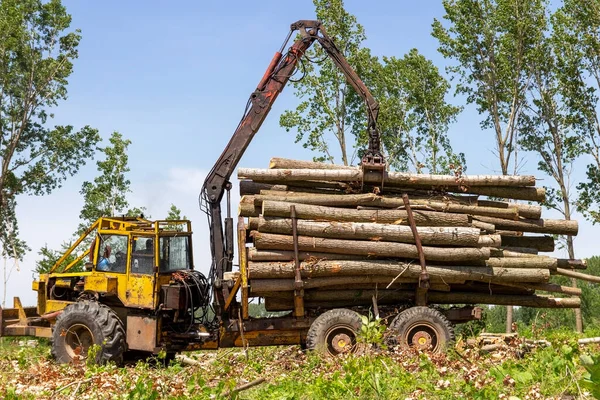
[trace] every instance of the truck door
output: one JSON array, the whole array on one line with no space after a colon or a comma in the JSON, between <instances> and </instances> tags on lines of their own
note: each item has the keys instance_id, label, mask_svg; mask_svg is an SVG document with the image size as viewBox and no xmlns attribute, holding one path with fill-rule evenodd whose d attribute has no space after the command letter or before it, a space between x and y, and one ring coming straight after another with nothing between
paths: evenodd
<instances>
[{"instance_id":1,"label":"truck door","mask_svg":"<svg viewBox=\"0 0 600 400\"><path fill-rule=\"evenodd\" d=\"M155 284L156 248L155 238L152 236L131 236L131 254L128 271L128 279L126 296L129 306L144 308L154 308L154 288Z\"/></svg>"}]
</instances>

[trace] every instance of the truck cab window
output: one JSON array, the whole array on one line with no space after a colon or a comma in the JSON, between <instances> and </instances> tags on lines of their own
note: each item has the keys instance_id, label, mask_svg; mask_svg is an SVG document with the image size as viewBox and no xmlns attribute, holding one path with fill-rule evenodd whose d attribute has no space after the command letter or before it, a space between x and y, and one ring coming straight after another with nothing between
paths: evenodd
<instances>
[{"instance_id":1,"label":"truck cab window","mask_svg":"<svg viewBox=\"0 0 600 400\"><path fill-rule=\"evenodd\" d=\"M131 261L130 272L136 274L153 274L155 264L154 259L154 237L134 237L133 240Z\"/></svg>"},{"instance_id":2,"label":"truck cab window","mask_svg":"<svg viewBox=\"0 0 600 400\"><path fill-rule=\"evenodd\" d=\"M185 236L174 236L170 237L160 237L160 247L159 251L160 255L160 272L167 272L186 269L191 269L189 241L189 237Z\"/></svg>"},{"instance_id":3,"label":"truck cab window","mask_svg":"<svg viewBox=\"0 0 600 400\"><path fill-rule=\"evenodd\" d=\"M126 273L127 251L127 236L123 235L100 235L100 245L97 251L98 251L96 270L98 271L122 273Z\"/></svg>"}]
</instances>

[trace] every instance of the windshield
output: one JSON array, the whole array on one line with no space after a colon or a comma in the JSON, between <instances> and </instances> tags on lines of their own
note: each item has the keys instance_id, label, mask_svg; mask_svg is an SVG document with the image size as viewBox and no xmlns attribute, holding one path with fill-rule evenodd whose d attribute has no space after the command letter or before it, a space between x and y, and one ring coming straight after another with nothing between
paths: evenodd
<instances>
[{"instance_id":1,"label":"windshield","mask_svg":"<svg viewBox=\"0 0 600 400\"><path fill-rule=\"evenodd\" d=\"M185 236L175 236L171 237L160 237L160 272L167 272L185 269L191 269L190 254L189 237Z\"/></svg>"}]
</instances>

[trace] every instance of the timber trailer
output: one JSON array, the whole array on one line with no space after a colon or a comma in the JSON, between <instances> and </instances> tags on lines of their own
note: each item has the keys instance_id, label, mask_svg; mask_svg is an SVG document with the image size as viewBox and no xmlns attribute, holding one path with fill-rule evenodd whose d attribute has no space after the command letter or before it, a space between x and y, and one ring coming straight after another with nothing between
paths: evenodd
<instances>
[{"instance_id":1,"label":"timber trailer","mask_svg":"<svg viewBox=\"0 0 600 400\"><path fill-rule=\"evenodd\" d=\"M378 103L328 35L319 21L301 20L291 25L290 31L249 100L243 117L225 149L206 178L201 192L201 208L208 214L212 262L208 278L194 269L190 221L149 221L142 218L117 217L101 218L86 231L56 263L48 274L42 274L32 285L38 296L36 307L23 307L16 297L14 308L0 310L0 336L29 336L46 337L52 339L52 352L58 362L69 362L78 357L85 357L93 344L100 347L95 353L97 362L121 362L129 352L158 353L162 351L171 356L180 351L251 346L298 345L330 355L354 350L362 324L361 315L370 312L366 307L308 310L304 308L303 287L297 255L293 311L278 317L252 317L249 312L250 294L247 265L246 228L242 217L238 223L238 246L239 270L233 271L234 247L234 223L231 215L230 178L248 146L307 50L314 42L318 42L363 100L367 111L368 147L361 161L362 170L384 174L386 164L380 148L380 137L377 127ZM413 301L378 310L391 322L388 329L397 343L441 351L454 337L452 323L481 318L481 308L469 307L438 310L427 306L428 275L421 255L422 274ZM283 55L285 47L296 31L300 36ZM221 204L226 196L227 215L223 220ZM87 256L84 271L72 272L75 266L81 265ZM79 255L75 255L82 246L86 249Z\"/></svg>"}]
</instances>

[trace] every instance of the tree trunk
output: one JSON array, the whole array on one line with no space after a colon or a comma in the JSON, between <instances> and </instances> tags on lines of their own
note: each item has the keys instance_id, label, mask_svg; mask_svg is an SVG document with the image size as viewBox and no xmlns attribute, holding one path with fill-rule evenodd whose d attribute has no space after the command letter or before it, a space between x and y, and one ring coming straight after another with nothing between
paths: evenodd
<instances>
[{"instance_id":1,"label":"tree trunk","mask_svg":"<svg viewBox=\"0 0 600 400\"><path fill-rule=\"evenodd\" d=\"M430 292L428 295L430 303L435 304L484 304L503 305L512 304L520 306L543 308L573 308L580 307L581 302L580 298L555 298L532 295L493 295L481 293L456 293ZM321 294L308 294L304 306L309 309L320 308L328 309L364 305L370 305L375 291L351 291L343 294L336 292L325 292ZM414 301L415 291L394 291L382 293L378 292L377 300L379 304L403 304ZM278 297L265 297L265 305L266 311L284 311L293 309L293 298L289 296L284 298Z\"/></svg>"},{"instance_id":2,"label":"tree trunk","mask_svg":"<svg viewBox=\"0 0 600 400\"><path fill-rule=\"evenodd\" d=\"M274 157L270 159L269 168L272 169L327 169L350 170L354 170L359 169L356 167L328 163L307 161L301 160L297 160L282 158Z\"/></svg>"},{"instance_id":3,"label":"tree trunk","mask_svg":"<svg viewBox=\"0 0 600 400\"><path fill-rule=\"evenodd\" d=\"M273 201L263 201L262 214L265 217L279 217L290 218L290 205L295 205L297 219L302 219L343 222L364 222L383 223L408 225L406 210L358 210L299 204ZM462 214L458 214L423 211L416 211L413 213L415 221L418 226L440 226L444 227L459 226L468 226L470 222L469 216Z\"/></svg>"},{"instance_id":4,"label":"tree trunk","mask_svg":"<svg viewBox=\"0 0 600 400\"><path fill-rule=\"evenodd\" d=\"M502 241L501 243L502 247L516 247L531 248L536 249L543 252L553 252L555 247L555 242L553 236L502 236Z\"/></svg>"},{"instance_id":5,"label":"tree trunk","mask_svg":"<svg viewBox=\"0 0 600 400\"><path fill-rule=\"evenodd\" d=\"M248 260L253 261L290 261L294 260L294 251L278 250L259 250L253 247L248 249ZM298 254L300 260L314 261L321 260L365 260L364 256L357 255L329 253L311 252L306 252L300 251Z\"/></svg>"},{"instance_id":6,"label":"tree trunk","mask_svg":"<svg viewBox=\"0 0 600 400\"><path fill-rule=\"evenodd\" d=\"M373 255L380 257L407 258L417 259L419 255L416 246L412 244L389 242L365 241L321 238L298 236L298 250L303 251L314 251L318 252L362 255L366 256ZM426 260L433 261L461 261L484 260L489 258L490 252L489 248L446 248L423 246L423 250ZM293 236L253 232L254 246L260 250L294 250Z\"/></svg>"},{"instance_id":7,"label":"tree trunk","mask_svg":"<svg viewBox=\"0 0 600 400\"><path fill-rule=\"evenodd\" d=\"M418 283L418 279L410 278L399 278L395 280L393 277L386 277L371 275L353 276L331 277L312 278L303 280L303 289L311 289L328 287L343 286L362 284L378 284L380 288L385 289L388 285L393 284L403 285L410 284L413 286ZM290 291L296 290L294 279L253 279L250 281L251 291L255 293Z\"/></svg>"},{"instance_id":8,"label":"tree trunk","mask_svg":"<svg viewBox=\"0 0 600 400\"><path fill-rule=\"evenodd\" d=\"M488 234L492 234L496 232L495 225L493 224L488 223L473 219L471 223L471 226L479 229L484 232Z\"/></svg>"},{"instance_id":9,"label":"tree trunk","mask_svg":"<svg viewBox=\"0 0 600 400\"><path fill-rule=\"evenodd\" d=\"M497 235L494 234L490 235L480 235L478 241L478 245L481 247L491 247L493 248L500 247L501 242L501 238L500 235ZM475 228L476 229L479 231L479 229Z\"/></svg>"},{"instance_id":10,"label":"tree trunk","mask_svg":"<svg viewBox=\"0 0 600 400\"><path fill-rule=\"evenodd\" d=\"M261 190L278 191L283 191L287 190L287 185L277 185L269 184L265 183L255 182L251 180L241 180L239 183L239 190L240 196L249 195L253 195L260 194Z\"/></svg>"},{"instance_id":11,"label":"tree trunk","mask_svg":"<svg viewBox=\"0 0 600 400\"><path fill-rule=\"evenodd\" d=\"M297 225L298 235L306 236L358 240L385 241L408 243L414 243L414 238L410 227L403 225L368 223L338 222L325 222L298 220ZM418 227L417 230L422 243L426 245L439 245L459 247L475 247L482 245L478 229L463 227ZM271 233L292 235L292 220L283 218L265 218L261 217L258 221L258 231L264 233Z\"/></svg>"},{"instance_id":12,"label":"tree trunk","mask_svg":"<svg viewBox=\"0 0 600 400\"><path fill-rule=\"evenodd\" d=\"M558 293L575 296L581 296L582 292L581 289L575 288L568 286L563 286L551 283L530 283L522 284L505 282L503 285L508 286L531 289L555 293Z\"/></svg>"},{"instance_id":13,"label":"tree trunk","mask_svg":"<svg viewBox=\"0 0 600 400\"><path fill-rule=\"evenodd\" d=\"M261 206L264 201L278 201L314 205L336 207L350 207L355 208L359 206L390 208L404 208L404 204L402 198L392 197L386 197L378 196L372 193L343 195L345 194L323 194L297 193L285 196L283 195L258 195L254 196L254 201L256 206ZM410 204L413 210L437 211L442 212L478 215L517 220L519 215L517 208L499 208L474 206L438 201L411 199Z\"/></svg>"},{"instance_id":14,"label":"tree trunk","mask_svg":"<svg viewBox=\"0 0 600 400\"><path fill-rule=\"evenodd\" d=\"M577 221L571 220L562 220L540 219L536 220L528 219L521 219L518 221L489 217L479 216L475 219L488 223L494 224L496 229L538 233L546 233L564 235L576 235L578 231L578 225Z\"/></svg>"},{"instance_id":15,"label":"tree trunk","mask_svg":"<svg viewBox=\"0 0 600 400\"><path fill-rule=\"evenodd\" d=\"M487 200L478 200L477 203L478 206L486 207L507 208L516 208L520 217L531 219L537 219L541 218L542 207L535 205L497 201Z\"/></svg>"},{"instance_id":16,"label":"tree trunk","mask_svg":"<svg viewBox=\"0 0 600 400\"><path fill-rule=\"evenodd\" d=\"M565 269L557 268L557 270L552 273L559 275L565 276L582 280L595 283L600 283L600 277L598 276L590 275Z\"/></svg>"},{"instance_id":17,"label":"tree trunk","mask_svg":"<svg viewBox=\"0 0 600 400\"><path fill-rule=\"evenodd\" d=\"M515 248L490 248L491 253L491 257L545 257L547 256L537 254L537 250L533 249Z\"/></svg>"},{"instance_id":18,"label":"tree trunk","mask_svg":"<svg viewBox=\"0 0 600 400\"><path fill-rule=\"evenodd\" d=\"M418 174L398 172L385 172L384 177L384 184L394 186L400 185L405 186L421 185L442 186L459 184L464 187L475 186L496 186L519 187L534 186L536 182L535 176L515 175L481 175L463 176L458 183L457 178L451 175ZM364 172L359 168L327 170L323 169L266 169L238 168L238 178L259 181L279 180L292 182L297 181L317 180L330 181L353 182L363 181L373 183L381 183L381 177L379 173Z\"/></svg>"},{"instance_id":19,"label":"tree trunk","mask_svg":"<svg viewBox=\"0 0 600 400\"><path fill-rule=\"evenodd\" d=\"M242 217L258 217L262 211L261 208L254 205L254 196L243 196L240 201L238 208L238 215Z\"/></svg>"},{"instance_id":20,"label":"tree trunk","mask_svg":"<svg viewBox=\"0 0 600 400\"><path fill-rule=\"evenodd\" d=\"M316 262L302 261L301 266L302 277L307 278L334 276L342 276L371 275L418 279L422 269L413 263L385 260L349 260L335 261L325 260ZM528 282L545 283L549 281L550 271L546 269L494 268L486 267L464 266L430 266L426 267L432 282L460 283L469 280L491 283L514 282ZM249 279L256 279L293 278L295 273L294 262L252 262L248 263Z\"/></svg>"}]
</instances>

